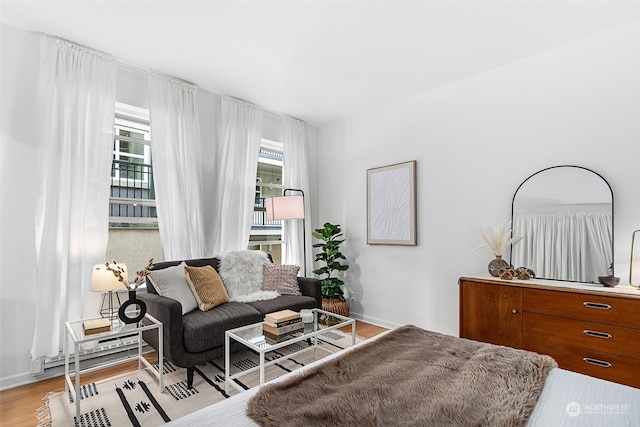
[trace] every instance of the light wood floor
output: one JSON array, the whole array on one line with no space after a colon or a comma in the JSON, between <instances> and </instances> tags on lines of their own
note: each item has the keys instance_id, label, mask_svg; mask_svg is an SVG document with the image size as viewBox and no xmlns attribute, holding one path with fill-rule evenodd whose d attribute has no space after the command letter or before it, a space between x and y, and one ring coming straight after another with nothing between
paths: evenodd
<instances>
[{"instance_id":1,"label":"light wood floor","mask_svg":"<svg viewBox=\"0 0 640 427\"><path fill-rule=\"evenodd\" d=\"M59 392L64 390L64 377L61 376L10 389L0 392L0 426L23 427L37 426L36 411L43 403L46 394L50 392ZM137 369L137 362L133 361L98 371L82 375L82 383L98 381ZM357 320L356 327L356 334L363 338L371 338L387 329L363 322ZM153 363L157 363L157 355L154 351L145 356Z\"/></svg>"}]
</instances>

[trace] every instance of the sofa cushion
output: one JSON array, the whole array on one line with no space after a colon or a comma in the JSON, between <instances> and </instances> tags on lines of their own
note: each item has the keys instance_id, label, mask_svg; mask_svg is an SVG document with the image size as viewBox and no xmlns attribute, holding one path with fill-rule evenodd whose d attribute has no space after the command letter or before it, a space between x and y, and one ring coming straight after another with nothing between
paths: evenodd
<instances>
[{"instance_id":1,"label":"sofa cushion","mask_svg":"<svg viewBox=\"0 0 640 427\"><path fill-rule=\"evenodd\" d=\"M180 302L182 306L182 313L185 314L199 307L186 278L186 273L184 267L187 265L183 262L178 265L158 270L151 271L148 277L153 287L159 295L174 299Z\"/></svg>"},{"instance_id":2,"label":"sofa cushion","mask_svg":"<svg viewBox=\"0 0 640 427\"><path fill-rule=\"evenodd\" d=\"M263 266L263 289L267 291L275 291L282 295L302 295L298 283L297 277L300 267L295 265L281 265L269 263L265 263Z\"/></svg>"},{"instance_id":3,"label":"sofa cushion","mask_svg":"<svg viewBox=\"0 0 640 427\"><path fill-rule=\"evenodd\" d=\"M315 298L307 296L282 295L275 299L264 301L246 303L261 313L263 316L269 313L286 309L290 309L295 311L299 311L302 309L311 309L317 307L317 302Z\"/></svg>"},{"instance_id":4,"label":"sofa cushion","mask_svg":"<svg viewBox=\"0 0 640 427\"><path fill-rule=\"evenodd\" d=\"M276 298L279 294L273 291L262 291L263 271L263 264L269 262L268 256L264 251L243 250L229 253L222 257L220 264L219 272L220 276L229 295L230 301L247 302L271 299Z\"/></svg>"},{"instance_id":5,"label":"sofa cushion","mask_svg":"<svg viewBox=\"0 0 640 427\"><path fill-rule=\"evenodd\" d=\"M220 262L218 258L204 258L200 259L194 259L182 261L166 261L154 263L150 271L155 271L164 269L184 263L189 266L199 267L207 265L211 266L218 271ZM149 275L146 279L147 284L148 292L153 293L157 293L157 292L151 283Z\"/></svg>"},{"instance_id":6,"label":"sofa cushion","mask_svg":"<svg viewBox=\"0 0 640 427\"><path fill-rule=\"evenodd\" d=\"M225 331L231 329L263 321L263 316L255 309L248 304L235 302L228 302L208 311L195 310L183 316L183 327L184 347L188 352L195 353L206 351L220 346L224 346Z\"/></svg>"},{"instance_id":7,"label":"sofa cushion","mask_svg":"<svg viewBox=\"0 0 640 427\"><path fill-rule=\"evenodd\" d=\"M221 304L228 302L229 298L221 279L215 269L209 265L201 267L194 267L186 266L185 268L187 281L198 303L200 310L207 311Z\"/></svg>"}]
</instances>

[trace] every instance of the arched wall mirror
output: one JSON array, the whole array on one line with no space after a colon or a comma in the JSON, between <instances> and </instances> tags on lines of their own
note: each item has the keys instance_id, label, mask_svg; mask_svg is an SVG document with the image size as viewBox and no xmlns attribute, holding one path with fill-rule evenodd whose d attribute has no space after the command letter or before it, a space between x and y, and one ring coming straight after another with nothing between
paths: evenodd
<instances>
[{"instance_id":1,"label":"arched wall mirror","mask_svg":"<svg viewBox=\"0 0 640 427\"><path fill-rule=\"evenodd\" d=\"M522 240L511 246L511 264L515 267L527 267L533 269L537 278L593 283L598 283L598 276L613 275L613 192L607 181L594 171L578 166L563 165L550 167L535 173L523 181L516 190L512 203L512 236L522 236Z\"/></svg>"}]
</instances>

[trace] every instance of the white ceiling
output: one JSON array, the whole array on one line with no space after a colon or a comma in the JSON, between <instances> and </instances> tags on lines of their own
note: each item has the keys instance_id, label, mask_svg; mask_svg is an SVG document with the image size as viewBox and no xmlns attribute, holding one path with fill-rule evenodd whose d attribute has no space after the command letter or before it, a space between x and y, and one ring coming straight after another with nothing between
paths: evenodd
<instances>
[{"instance_id":1,"label":"white ceiling","mask_svg":"<svg viewBox=\"0 0 640 427\"><path fill-rule=\"evenodd\" d=\"M128 62L188 80L212 92L229 95L302 119L315 126L320 126L403 99L640 18L639 1L444 1L178 1L2 1L0 8L0 20L15 27L59 36L111 54Z\"/></svg>"}]
</instances>

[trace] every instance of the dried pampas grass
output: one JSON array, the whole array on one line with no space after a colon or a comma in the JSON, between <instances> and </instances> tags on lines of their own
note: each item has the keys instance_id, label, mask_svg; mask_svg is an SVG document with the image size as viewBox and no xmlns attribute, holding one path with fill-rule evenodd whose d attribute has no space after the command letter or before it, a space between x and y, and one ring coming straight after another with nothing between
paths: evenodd
<instances>
[{"instance_id":1,"label":"dried pampas grass","mask_svg":"<svg viewBox=\"0 0 640 427\"><path fill-rule=\"evenodd\" d=\"M110 263L108 261L104 264L107 270L111 271L114 275L124 286L130 290L135 290L144 282L146 277L150 274L150 271L153 266L153 258L151 258L148 263L147 267L141 271L137 271L137 276L135 282L132 284L128 283L128 278L124 268L117 264L115 260Z\"/></svg>"},{"instance_id":2,"label":"dried pampas grass","mask_svg":"<svg viewBox=\"0 0 640 427\"><path fill-rule=\"evenodd\" d=\"M495 256L502 256L507 247L512 244L517 242L522 239L522 236L517 236L511 237L511 221L505 221L499 224L481 229L481 234L486 244L479 247L488 247Z\"/></svg>"}]
</instances>

